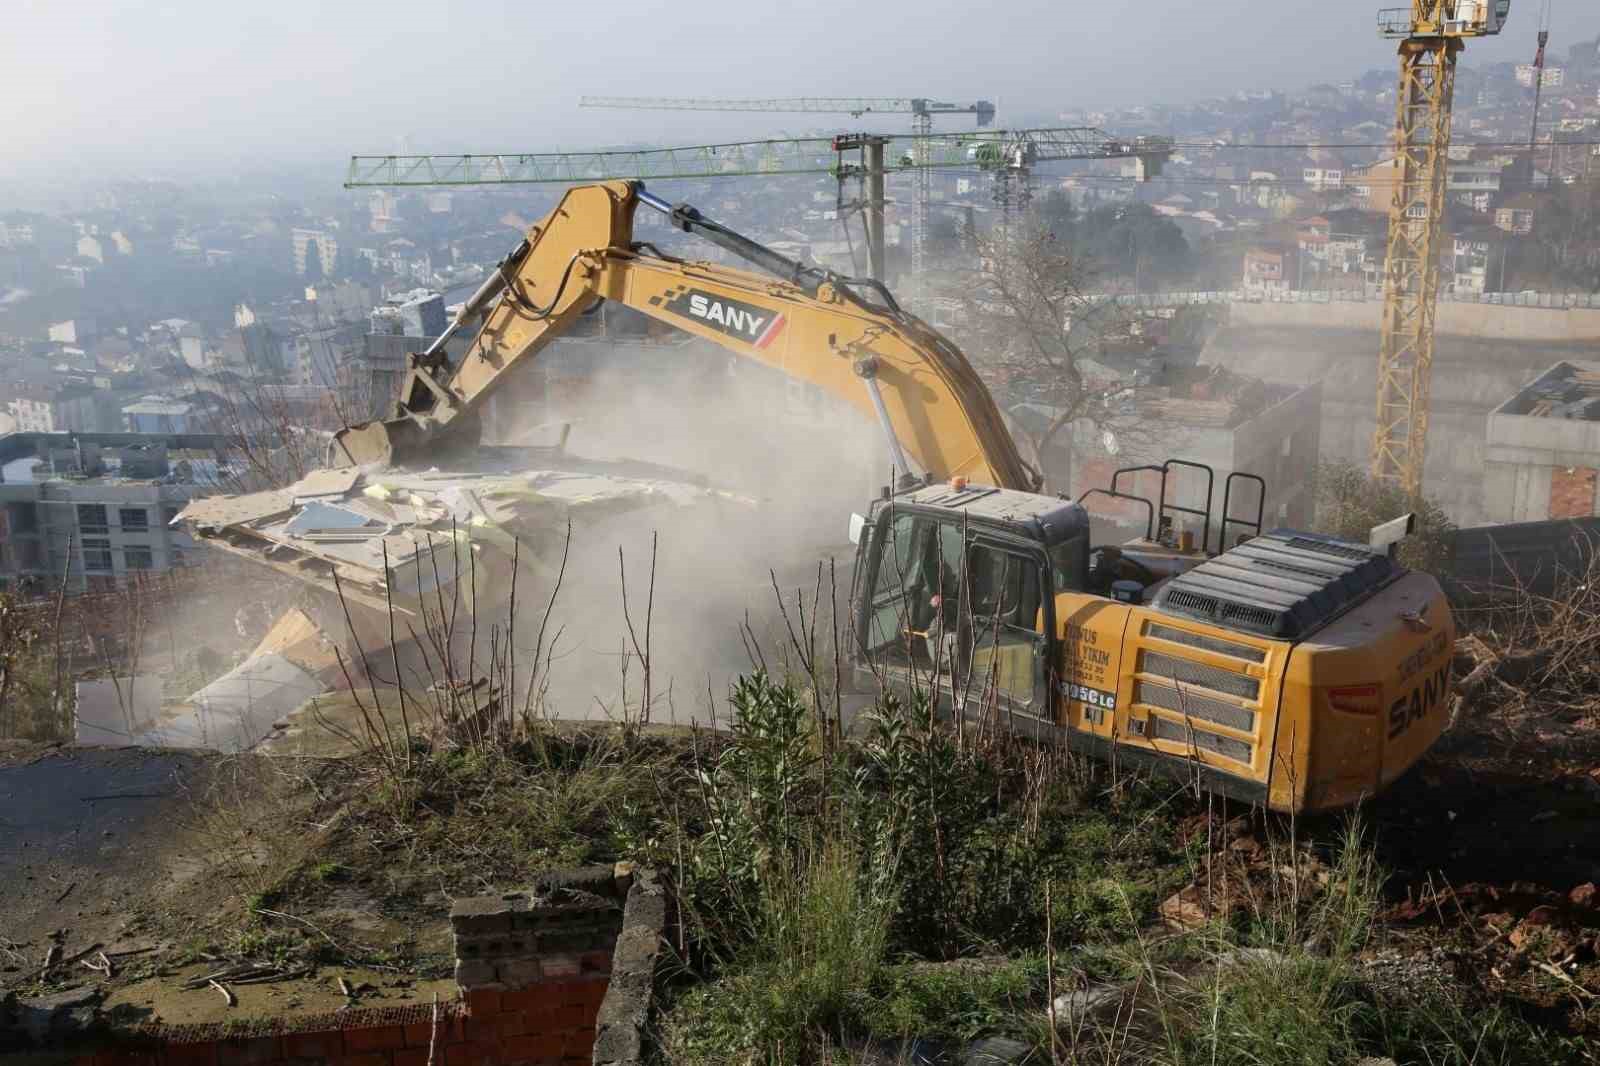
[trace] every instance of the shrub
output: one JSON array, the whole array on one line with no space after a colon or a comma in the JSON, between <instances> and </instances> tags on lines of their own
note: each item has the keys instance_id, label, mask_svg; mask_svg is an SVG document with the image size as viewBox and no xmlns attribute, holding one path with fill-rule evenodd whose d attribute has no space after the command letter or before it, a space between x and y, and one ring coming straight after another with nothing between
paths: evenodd
<instances>
[{"instance_id":1,"label":"shrub","mask_svg":"<svg viewBox=\"0 0 1600 1066\"><path fill-rule=\"evenodd\" d=\"M1406 566L1433 574L1447 573L1450 565L1456 527L1436 501L1428 498L1412 501L1393 483L1376 481L1366 470L1349 463L1332 462L1321 465L1316 476L1317 520L1319 530L1358 542L1366 542L1373 527L1414 511L1417 517L1416 531L1401 544L1398 557Z\"/></svg>"}]
</instances>

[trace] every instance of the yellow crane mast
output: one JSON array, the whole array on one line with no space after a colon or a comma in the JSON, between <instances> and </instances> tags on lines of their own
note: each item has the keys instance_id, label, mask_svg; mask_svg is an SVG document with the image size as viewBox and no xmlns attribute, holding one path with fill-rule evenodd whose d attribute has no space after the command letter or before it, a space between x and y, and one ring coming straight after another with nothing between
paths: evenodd
<instances>
[{"instance_id":1,"label":"yellow crane mast","mask_svg":"<svg viewBox=\"0 0 1600 1066\"><path fill-rule=\"evenodd\" d=\"M1385 292L1377 388L1376 423L1370 471L1375 479L1399 486L1409 497L1420 497L1427 440L1430 385L1456 58L1468 38L1499 34L1509 14L1510 0L1413 0L1409 8L1386 9L1379 12L1379 30L1384 37L1399 38L1400 71L1396 109L1394 190L1390 209L1384 278Z\"/></svg>"}]
</instances>

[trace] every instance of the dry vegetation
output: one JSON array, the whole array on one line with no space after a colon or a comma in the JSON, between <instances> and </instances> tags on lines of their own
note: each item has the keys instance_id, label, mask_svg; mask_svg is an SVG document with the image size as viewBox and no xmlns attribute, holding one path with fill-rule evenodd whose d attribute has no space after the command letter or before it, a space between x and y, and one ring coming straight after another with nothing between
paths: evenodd
<instances>
[{"instance_id":1,"label":"dry vegetation","mask_svg":"<svg viewBox=\"0 0 1600 1066\"><path fill-rule=\"evenodd\" d=\"M753 671L726 696L722 731L649 728L650 625L646 578L631 595L630 695L609 727L561 725L540 713L539 662L548 662L546 639L496 631L488 663L452 664L447 604L424 618L438 670L405 692L381 688L375 663L351 664L348 717L352 759L230 758L194 794L185 834L210 867L136 910L137 929L174 947L124 976L178 980L218 968L260 981L363 970L405 984L449 975L450 954L442 916L452 897L513 889L550 866L625 859L671 870L682 907L660 1012L659 1054L666 1063L906 1062L981 1040L1035 1063L1345 1063L1382 1055L1404 1064L1593 1062L1600 986L1594 893L1581 891L1600 859L1592 834L1594 729L1600 692L1594 583L1589 574L1557 595L1464 614L1470 671L1453 730L1416 775L1356 817L1291 822L1232 807L1180 783L1141 777L1013 740L1002 729L951 729L919 704L884 700L846 736L837 727L834 648L822 580L765 645L747 628Z\"/></svg>"}]
</instances>

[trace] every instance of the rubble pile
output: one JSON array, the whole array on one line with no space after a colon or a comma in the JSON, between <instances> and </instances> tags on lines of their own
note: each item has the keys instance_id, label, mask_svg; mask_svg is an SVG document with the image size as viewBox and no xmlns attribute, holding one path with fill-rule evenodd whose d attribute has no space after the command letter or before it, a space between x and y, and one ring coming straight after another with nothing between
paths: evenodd
<instances>
[{"instance_id":1,"label":"rubble pile","mask_svg":"<svg viewBox=\"0 0 1600 1066\"><path fill-rule=\"evenodd\" d=\"M369 472L355 466L315 471L288 488L193 501L178 517L212 545L329 589L337 579L343 597L383 612L438 595L462 597L462 608L471 610L485 593L502 594L512 561L540 572L559 565L568 526L592 527L611 518L656 506L678 507L741 500L731 494L691 482L590 471L575 464L572 469L494 469L478 472L387 470Z\"/></svg>"}]
</instances>

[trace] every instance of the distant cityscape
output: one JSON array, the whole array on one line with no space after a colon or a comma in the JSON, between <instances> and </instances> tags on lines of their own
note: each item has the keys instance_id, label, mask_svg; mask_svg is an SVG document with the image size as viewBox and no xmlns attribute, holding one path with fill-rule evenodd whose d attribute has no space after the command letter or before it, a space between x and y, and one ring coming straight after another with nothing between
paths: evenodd
<instances>
[{"instance_id":1,"label":"distant cityscape","mask_svg":"<svg viewBox=\"0 0 1600 1066\"><path fill-rule=\"evenodd\" d=\"M170 486L113 509L133 524L111 522L99 501L71 525L93 563L115 571L180 564L188 544L172 536L109 559L117 530L155 528L208 478L246 472L195 441L208 435L269 442L278 451L388 411L395 400L407 357L443 332L450 312L562 192L560 186L342 190L331 176L326 190L295 203L271 188L188 188L157 182L111 182L89 203L52 213L0 212L0 433L155 434L172 438L163 455L129 459L112 438L88 454L19 453L6 464L10 572L58 570L66 544L27 540L35 484L52 478L138 475ZM1095 259L1095 286L1117 293L1203 292L1224 300L1259 301L1308 294L1374 300L1381 290L1387 214L1398 171L1390 143L1395 107L1394 72L1381 68L1354 80L1291 91L1253 90L1185 106L1059 110L1043 124L1098 127L1118 136L1170 136L1174 154L1151 181L1132 159L1041 166L1033 180L1032 209L1067 226ZM1534 67L1508 64L1459 71L1447 183L1449 240L1439 249L1444 296L1475 301L1503 293L1590 294L1600 291L1600 181L1600 40L1574 45L1544 68L1537 142L1531 146ZM794 258L864 274L865 244L849 191L827 176L679 180L666 191ZM929 316L960 334L954 294L977 259L974 241L1000 218L992 176L977 170L933 173ZM910 264L911 178L890 176L887 265L890 284L905 285ZM987 367L992 388L1012 412L1050 419L1039 398ZM640 237L671 249L677 236L662 220L640 216ZM717 259L714 249L696 245L688 254Z\"/></svg>"}]
</instances>

